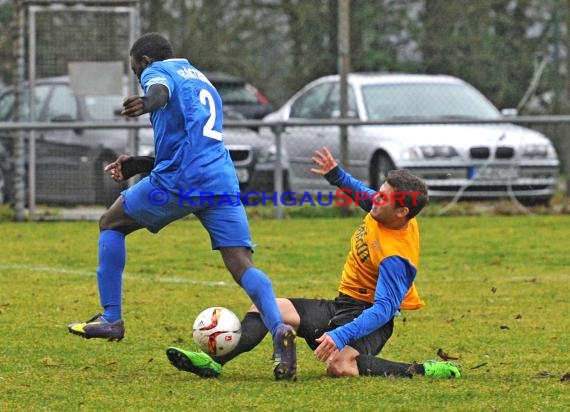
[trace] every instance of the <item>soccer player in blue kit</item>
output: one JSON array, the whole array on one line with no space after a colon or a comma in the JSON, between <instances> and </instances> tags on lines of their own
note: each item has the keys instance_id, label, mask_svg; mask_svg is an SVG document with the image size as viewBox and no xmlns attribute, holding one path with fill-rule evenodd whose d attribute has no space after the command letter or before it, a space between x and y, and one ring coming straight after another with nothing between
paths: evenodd
<instances>
[{"instance_id":1,"label":"soccer player in blue kit","mask_svg":"<svg viewBox=\"0 0 570 412\"><path fill-rule=\"evenodd\" d=\"M167 39L156 33L148 33L136 40L130 51L131 67L144 90L144 96L130 96L124 100L122 114L129 117L136 117L149 112L154 132L155 158L122 155L104 169L118 182L137 174L145 172L151 173L122 193L100 219L99 258L97 277L102 313L85 322L72 323L68 327L69 332L87 338L101 338L120 341L124 336L125 328L122 318L122 276L126 259L125 236L143 227L155 233L170 223L192 213L197 217L209 233L213 249L220 251L225 264L235 280L245 291L262 314L263 320L273 337L275 366L274 371L275 379L296 379L296 334L291 326L284 324L276 302L272 284L267 275L253 265L249 226L244 208L239 201L239 186L234 167L222 137L223 111L220 95L205 76L185 59L173 58L172 46ZM207 192L210 197L205 203L200 197L200 192ZM158 206L155 196L162 200Z\"/></svg>"}]
</instances>

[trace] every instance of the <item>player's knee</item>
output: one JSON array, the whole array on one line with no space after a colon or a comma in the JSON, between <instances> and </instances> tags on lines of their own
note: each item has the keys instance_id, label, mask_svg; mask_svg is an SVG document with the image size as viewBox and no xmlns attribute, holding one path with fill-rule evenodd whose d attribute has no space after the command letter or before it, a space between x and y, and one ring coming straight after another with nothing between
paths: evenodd
<instances>
[{"instance_id":1,"label":"player's knee","mask_svg":"<svg viewBox=\"0 0 570 412\"><path fill-rule=\"evenodd\" d=\"M99 227L100 231L109 230L113 230L121 232L125 234L125 235L141 227L130 219L119 216L115 213L110 212L112 211L108 211L103 214L99 220Z\"/></svg>"},{"instance_id":2,"label":"player's knee","mask_svg":"<svg viewBox=\"0 0 570 412\"><path fill-rule=\"evenodd\" d=\"M101 231L111 229L111 220L108 212L106 212L100 217L99 222L99 230Z\"/></svg>"}]
</instances>

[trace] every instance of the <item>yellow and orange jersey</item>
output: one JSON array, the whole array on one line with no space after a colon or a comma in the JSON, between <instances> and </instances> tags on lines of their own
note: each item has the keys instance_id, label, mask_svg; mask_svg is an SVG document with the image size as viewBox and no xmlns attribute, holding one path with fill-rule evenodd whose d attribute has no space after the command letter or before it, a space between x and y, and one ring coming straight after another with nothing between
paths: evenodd
<instances>
[{"instance_id":1,"label":"yellow and orange jersey","mask_svg":"<svg viewBox=\"0 0 570 412\"><path fill-rule=\"evenodd\" d=\"M356 299L374 304L374 298L379 276L382 272L381 265L386 258L398 257L408 262L415 273L419 265L420 236L417 220L414 218L410 220L406 229L398 230L388 229L367 214L363 222L357 229L351 239L351 244L349 253L343 269L341 280L338 291ZM426 304L421 300L413 282L400 305L400 309L412 310L422 308Z\"/></svg>"}]
</instances>

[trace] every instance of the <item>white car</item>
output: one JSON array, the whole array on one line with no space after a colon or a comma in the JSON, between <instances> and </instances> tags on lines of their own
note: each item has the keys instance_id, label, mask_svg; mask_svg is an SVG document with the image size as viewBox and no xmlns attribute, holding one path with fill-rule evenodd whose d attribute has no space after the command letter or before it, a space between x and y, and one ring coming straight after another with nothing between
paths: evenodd
<instances>
[{"instance_id":1,"label":"white car","mask_svg":"<svg viewBox=\"0 0 570 412\"><path fill-rule=\"evenodd\" d=\"M475 121L501 119L503 115L489 100L473 87L460 79L445 75L383 74L378 73L350 73L348 77L348 117L364 121L392 122L410 120L416 124L368 125L348 126L348 152L350 173L373 188L379 187L389 170L404 168L426 180L431 198L454 198L488 199L513 196L526 203L547 203L554 193L558 184L559 161L553 146L548 138L536 131L509 123L465 124L470 118ZM331 190L326 181L310 172L312 155L316 149L327 146L339 160L339 126L303 126L286 126L282 139L288 158L288 184L292 191ZM340 76L332 75L314 80L298 92L278 110L265 117L264 121L336 119L340 116ZM440 124L417 124L421 120L443 122Z\"/></svg>"}]
</instances>

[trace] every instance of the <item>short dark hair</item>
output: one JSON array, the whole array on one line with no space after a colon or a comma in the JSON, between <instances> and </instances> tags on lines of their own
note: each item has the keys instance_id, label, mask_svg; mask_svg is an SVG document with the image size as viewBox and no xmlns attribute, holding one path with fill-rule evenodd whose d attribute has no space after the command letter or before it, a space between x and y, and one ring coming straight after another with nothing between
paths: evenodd
<instances>
[{"instance_id":1,"label":"short dark hair","mask_svg":"<svg viewBox=\"0 0 570 412\"><path fill-rule=\"evenodd\" d=\"M411 219L417 215L429 201L427 185L418 177L405 170L391 170L388 174L386 181L392 188L396 192L402 193L405 195L402 199L402 204L409 209L408 219Z\"/></svg>"},{"instance_id":2,"label":"short dark hair","mask_svg":"<svg viewBox=\"0 0 570 412\"><path fill-rule=\"evenodd\" d=\"M131 47L130 54L138 63L145 55L152 59L161 61L162 60L168 59L173 57L173 51L172 46L168 40L158 33L147 33L138 38Z\"/></svg>"}]
</instances>

